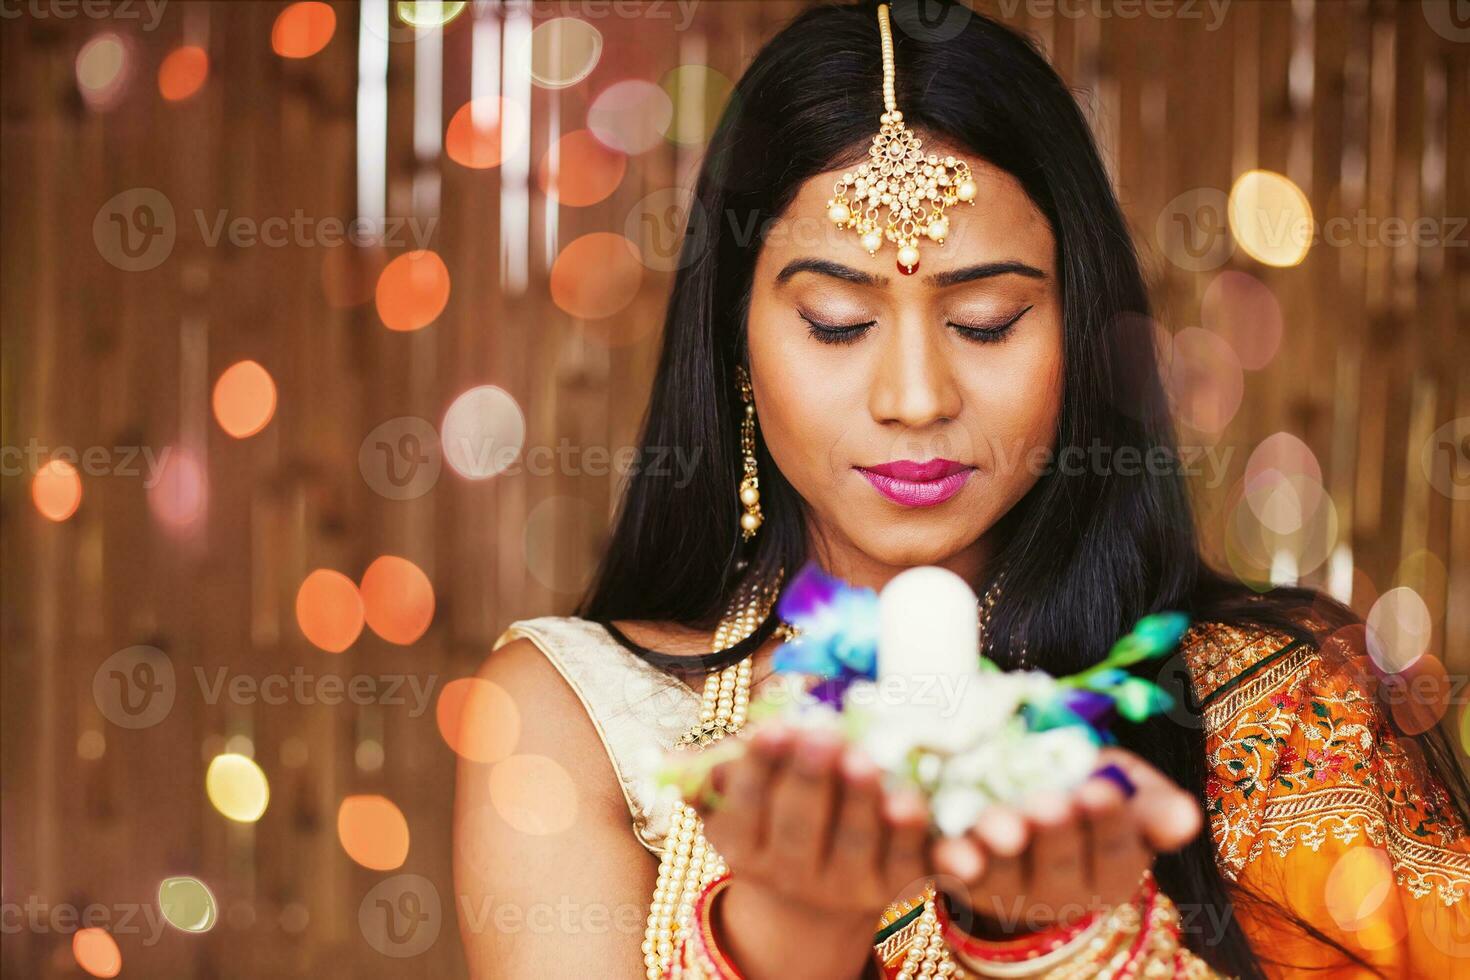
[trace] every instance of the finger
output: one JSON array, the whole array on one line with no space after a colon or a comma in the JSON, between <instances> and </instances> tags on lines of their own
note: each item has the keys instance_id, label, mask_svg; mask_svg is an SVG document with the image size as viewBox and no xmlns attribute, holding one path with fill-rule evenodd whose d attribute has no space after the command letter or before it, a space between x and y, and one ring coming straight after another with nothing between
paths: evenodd
<instances>
[{"instance_id":1,"label":"finger","mask_svg":"<svg viewBox=\"0 0 1470 980\"><path fill-rule=\"evenodd\" d=\"M848 893L854 902L877 902L887 898L878 894L881 877L882 832L880 774L877 766L866 754L855 748L850 747L843 752L839 762L840 784L836 823L825 862L825 871L834 894Z\"/></svg>"},{"instance_id":2,"label":"finger","mask_svg":"<svg viewBox=\"0 0 1470 980\"><path fill-rule=\"evenodd\" d=\"M954 876L967 886L978 883L986 869L985 855L976 841L970 836L942 838L936 842L931 852L936 873Z\"/></svg>"},{"instance_id":3,"label":"finger","mask_svg":"<svg viewBox=\"0 0 1470 980\"><path fill-rule=\"evenodd\" d=\"M705 834L717 847L726 860L737 860L740 856L754 853L762 847L765 833L764 818L767 812L767 802L772 776L784 755L767 746L767 751L748 750L742 757L717 765L712 774L716 788L725 804L713 809L706 805L702 793L694 808L703 817Z\"/></svg>"},{"instance_id":4,"label":"finger","mask_svg":"<svg viewBox=\"0 0 1470 980\"><path fill-rule=\"evenodd\" d=\"M1087 781L1076 793L1076 802L1084 817L1090 891L1102 907L1117 905L1131 898L1145 869L1150 865L1152 857L1141 836L1137 821L1118 785L1104 778L1095 778Z\"/></svg>"},{"instance_id":5,"label":"finger","mask_svg":"<svg viewBox=\"0 0 1470 980\"><path fill-rule=\"evenodd\" d=\"M1151 849L1160 853L1178 850L1196 837L1202 828L1203 820L1200 806L1189 795L1174 787L1141 790L1131 802L1131 807L1138 820L1145 840Z\"/></svg>"},{"instance_id":6,"label":"finger","mask_svg":"<svg viewBox=\"0 0 1470 980\"><path fill-rule=\"evenodd\" d=\"M1033 843L1029 853L1027 890L1036 902L1033 912L1051 921L1063 921L1066 912L1061 903L1072 904L1087 897L1088 889L1085 841L1080 816L1071 799L1061 793L1047 793L1031 799L1023 809L1031 826Z\"/></svg>"},{"instance_id":7,"label":"finger","mask_svg":"<svg viewBox=\"0 0 1470 980\"><path fill-rule=\"evenodd\" d=\"M889 900L912 897L912 893L922 890L927 869L925 854L928 838L928 810L922 796L912 789L903 789L888 793L883 797L881 809L886 831L882 857L884 884Z\"/></svg>"},{"instance_id":8,"label":"finger","mask_svg":"<svg viewBox=\"0 0 1470 980\"><path fill-rule=\"evenodd\" d=\"M1123 750L1109 748L1100 753L1100 763L1118 765L1137 788L1130 807L1137 817L1148 845L1157 852L1175 851L1198 835L1203 825L1202 813L1197 802L1161 772L1141 758Z\"/></svg>"},{"instance_id":9,"label":"finger","mask_svg":"<svg viewBox=\"0 0 1470 980\"><path fill-rule=\"evenodd\" d=\"M815 873L824 857L832 824L836 794L835 768L842 748L840 736L825 732L803 732L792 743L789 762L776 770L770 789L769 825L762 849L770 869Z\"/></svg>"},{"instance_id":10,"label":"finger","mask_svg":"<svg viewBox=\"0 0 1470 980\"><path fill-rule=\"evenodd\" d=\"M1004 805L994 805L986 808L977 816L971 833L987 852L997 858L1006 859L1017 859L1025 850L1029 840L1030 831L1023 815L1015 808Z\"/></svg>"},{"instance_id":11,"label":"finger","mask_svg":"<svg viewBox=\"0 0 1470 980\"><path fill-rule=\"evenodd\" d=\"M969 835L980 847L985 855L986 868L980 881L971 888L971 905L975 912L997 922L1005 922L1016 914L1012 902L1024 893L1026 876L1024 858L1030 839L1030 828L1019 810L1005 805L989 806L979 814Z\"/></svg>"}]
</instances>

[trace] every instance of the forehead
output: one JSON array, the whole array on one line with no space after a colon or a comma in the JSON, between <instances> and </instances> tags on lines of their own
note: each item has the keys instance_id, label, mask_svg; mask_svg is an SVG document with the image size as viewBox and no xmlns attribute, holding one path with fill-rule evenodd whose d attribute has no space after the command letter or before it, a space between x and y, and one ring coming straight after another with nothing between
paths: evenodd
<instances>
[{"instance_id":1,"label":"forehead","mask_svg":"<svg viewBox=\"0 0 1470 980\"><path fill-rule=\"evenodd\" d=\"M1050 226L1015 176L960 148L926 138L923 152L954 156L968 162L978 190L974 204L956 203L945 210L951 227L943 245L922 238L918 246L921 260L917 276L899 276L896 266L897 246L887 240L874 256L869 254L854 230L837 228L827 216L828 203L841 176L856 165L824 172L805 182L780 217L772 222L762 243L758 266L766 267L802 256L823 257L884 278L921 280L930 275L985 262L1020 261L1053 274L1055 241ZM886 207L879 213L886 219Z\"/></svg>"}]
</instances>

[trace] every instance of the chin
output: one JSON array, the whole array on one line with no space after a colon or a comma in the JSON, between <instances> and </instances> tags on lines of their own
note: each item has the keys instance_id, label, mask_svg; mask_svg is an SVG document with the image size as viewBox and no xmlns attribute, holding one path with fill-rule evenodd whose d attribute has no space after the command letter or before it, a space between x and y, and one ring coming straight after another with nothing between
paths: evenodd
<instances>
[{"instance_id":1,"label":"chin","mask_svg":"<svg viewBox=\"0 0 1470 980\"><path fill-rule=\"evenodd\" d=\"M911 567L940 564L969 546L982 535L983 529L962 529L946 523L898 519L879 523L872 523L853 529L852 540L861 551L876 561L892 566Z\"/></svg>"}]
</instances>

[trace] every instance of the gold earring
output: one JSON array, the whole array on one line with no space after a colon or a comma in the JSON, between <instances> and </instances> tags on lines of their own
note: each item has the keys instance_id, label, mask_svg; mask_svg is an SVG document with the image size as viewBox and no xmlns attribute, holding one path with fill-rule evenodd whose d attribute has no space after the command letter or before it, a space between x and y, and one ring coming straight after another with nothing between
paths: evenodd
<instances>
[{"instance_id":1,"label":"gold earring","mask_svg":"<svg viewBox=\"0 0 1470 980\"><path fill-rule=\"evenodd\" d=\"M736 369L744 412L741 424L741 447L743 459L743 475L739 490L739 500L743 509L740 519L740 526L743 539L749 541L757 532L764 521L760 506L759 485L755 452L755 409L750 378L745 368L741 366Z\"/></svg>"}]
</instances>

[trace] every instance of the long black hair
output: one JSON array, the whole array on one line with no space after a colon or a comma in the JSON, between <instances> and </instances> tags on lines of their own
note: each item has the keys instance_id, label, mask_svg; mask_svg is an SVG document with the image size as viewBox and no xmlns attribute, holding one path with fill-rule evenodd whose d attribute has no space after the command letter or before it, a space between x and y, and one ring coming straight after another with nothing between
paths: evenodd
<instances>
[{"instance_id":1,"label":"long black hair","mask_svg":"<svg viewBox=\"0 0 1470 980\"><path fill-rule=\"evenodd\" d=\"M765 525L748 546L738 533L739 403L734 370L743 363L746 318L761 235L810 177L862 161L882 109L876 3L816 6L798 15L760 50L740 80L710 143L697 183L664 328L662 350L641 438L644 451L694 453L700 462L688 483L650 471L631 474L601 567L577 614L609 625L614 619L670 622L706 630L713 628L742 577L798 569L809 557L803 502L758 444ZM1064 82L1026 38L952 0L897 0L892 11L898 103L911 129L944 137L1014 176L1049 222L1055 238L1064 318L1064 392L1056 446L1138 447L1141 453L1175 451L1175 435L1157 365L1148 294L1130 235L1085 119ZM1023 648L1029 665L1069 674L1103 658L1111 642L1147 612L1178 608L1202 617L1277 626L1310 641L1295 609L1308 606L1345 622L1352 614L1301 589L1254 600L1202 561L1186 486L1177 471L1141 466L1133 476L1084 466L1081 472L1050 471L992 532L1007 579L991 621L995 658L1014 667ZM1179 905L1212 910L1225 931L1207 943L1191 932L1185 939L1218 968L1246 978L1263 974L1230 908L1235 891L1221 876L1207 832L1182 852L1160 858L1156 875ZM1202 727L1163 720L1133 730L1125 742L1202 800L1207 773ZM773 618L748 642L698 663L703 669L736 662L769 634ZM692 660L645 651L615 630L613 634L663 668Z\"/></svg>"}]
</instances>

